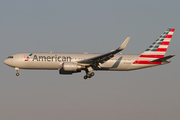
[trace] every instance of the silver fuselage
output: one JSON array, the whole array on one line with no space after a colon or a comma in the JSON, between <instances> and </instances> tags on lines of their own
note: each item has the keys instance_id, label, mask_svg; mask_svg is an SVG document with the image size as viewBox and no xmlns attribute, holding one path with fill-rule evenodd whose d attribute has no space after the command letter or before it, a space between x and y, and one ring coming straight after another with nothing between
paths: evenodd
<instances>
[{"instance_id":1,"label":"silver fuselage","mask_svg":"<svg viewBox=\"0 0 180 120\"><path fill-rule=\"evenodd\" d=\"M18 54L11 55L14 57L12 58L6 58L8 59L4 60L4 63L12 67L22 69L44 69L59 70L62 68L62 64L65 62L72 62L76 63L79 61L90 58L95 57L100 55L102 54L86 54L88 53L82 54L78 54L60 53L33 53L33 55L28 57L28 59L27 60L27 56L32 53L18 53ZM100 64L99 68L95 69L96 70L101 70L120 71L125 71L139 69L147 67L157 66L158 65L165 64L168 62L161 62L161 64L139 64L138 62L134 62L139 60L139 55L131 55L116 54L113 58L109 60L102 64ZM152 58L148 60L153 60Z\"/></svg>"}]
</instances>

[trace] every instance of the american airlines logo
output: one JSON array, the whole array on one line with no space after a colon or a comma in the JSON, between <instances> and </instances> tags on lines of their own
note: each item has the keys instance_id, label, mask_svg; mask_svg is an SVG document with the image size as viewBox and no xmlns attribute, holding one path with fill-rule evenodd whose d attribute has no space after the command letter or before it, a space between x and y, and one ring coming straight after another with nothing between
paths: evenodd
<instances>
[{"instance_id":1,"label":"american airlines logo","mask_svg":"<svg viewBox=\"0 0 180 120\"><path fill-rule=\"evenodd\" d=\"M50 61L61 62L71 62L71 59L73 59L69 56L56 56L58 55L50 56L40 56L34 55L32 61L45 61L52 62ZM28 57L27 55L27 59L26 57L25 61L29 61L31 55L32 56L33 54L32 52L31 54L30 53Z\"/></svg>"},{"instance_id":2,"label":"american airlines logo","mask_svg":"<svg viewBox=\"0 0 180 120\"><path fill-rule=\"evenodd\" d=\"M28 56L27 57L25 60L25 61L29 61L29 57L32 56L33 53L32 53Z\"/></svg>"},{"instance_id":3,"label":"american airlines logo","mask_svg":"<svg viewBox=\"0 0 180 120\"><path fill-rule=\"evenodd\" d=\"M40 56L34 55L32 62L33 61L46 61L50 62L53 61L58 62L56 61L61 62L71 62L71 59L73 59L69 56L56 56L58 55L50 56Z\"/></svg>"}]
</instances>

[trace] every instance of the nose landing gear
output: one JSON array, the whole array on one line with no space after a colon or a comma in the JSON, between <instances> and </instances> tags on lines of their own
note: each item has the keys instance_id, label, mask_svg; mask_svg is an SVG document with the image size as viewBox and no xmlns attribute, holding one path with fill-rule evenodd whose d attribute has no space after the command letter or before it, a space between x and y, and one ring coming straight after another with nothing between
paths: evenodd
<instances>
[{"instance_id":1,"label":"nose landing gear","mask_svg":"<svg viewBox=\"0 0 180 120\"><path fill-rule=\"evenodd\" d=\"M16 73L16 76L19 76L19 73Z\"/></svg>"},{"instance_id":2,"label":"nose landing gear","mask_svg":"<svg viewBox=\"0 0 180 120\"><path fill-rule=\"evenodd\" d=\"M19 68L15 68L16 73L17 71L16 76L19 76L19 72L18 74Z\"/></svg>"}]
</instances>

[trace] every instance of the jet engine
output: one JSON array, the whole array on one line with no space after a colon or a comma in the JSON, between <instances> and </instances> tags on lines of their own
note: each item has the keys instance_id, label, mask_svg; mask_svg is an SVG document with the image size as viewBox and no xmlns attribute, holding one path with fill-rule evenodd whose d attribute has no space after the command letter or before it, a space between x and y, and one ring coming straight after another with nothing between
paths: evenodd
<instances>
[{"instance_id":1,"label":"jet engine","mask_svg":"<svg viewBox=\"0 0 180 120\"><path fill-rule=\"evenodd\" d=\"M74 73L81 72L81 66L77 65L77 63L70 62L66 62L62 64L62 68L59 70L59 74L70 74Z\"/></svg>"}]
</instances>

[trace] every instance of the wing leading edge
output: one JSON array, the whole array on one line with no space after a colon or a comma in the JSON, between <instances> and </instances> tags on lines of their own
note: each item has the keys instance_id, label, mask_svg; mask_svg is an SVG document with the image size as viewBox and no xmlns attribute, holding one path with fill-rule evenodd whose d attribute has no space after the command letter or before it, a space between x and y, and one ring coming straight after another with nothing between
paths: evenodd
<instances>
[{"instance_id":1,"label":"wing leading edge","mask_svg":"<svg viewBox=\"0 0 180 120\"><path fill-rule=\"evenodd\" d=\"M127 44L129 41L130 37L127 37L125 41L121 44L121 46L114 51L104 54L91 58L80 61L77 62L80 64L86 64L96 66L98 66L100 62L101 64L104 63L110 59L114 57L115 54L123 50L124 50L127 45Z\"/></svg>"}]
</instances>

